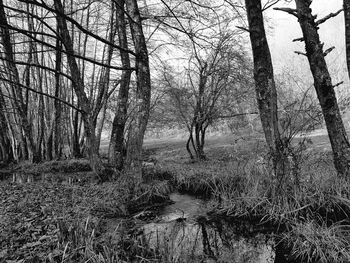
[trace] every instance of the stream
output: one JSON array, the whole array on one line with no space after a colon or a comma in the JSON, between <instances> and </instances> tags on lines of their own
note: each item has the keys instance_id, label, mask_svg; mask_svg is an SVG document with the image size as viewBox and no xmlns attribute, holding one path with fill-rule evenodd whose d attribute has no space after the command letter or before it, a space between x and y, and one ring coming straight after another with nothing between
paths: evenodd
<instances>
[{"instance_id":1,"label":"stream","mask_svg":"<svg viewBox=\"0 0 350 263\"><path fill-rule=\"evenodd\" d=\"M167 262L211 262L259 263L275 263L274 241L271 235L259 233L259 231L252 235L246 235L243 229L234 223L219 219L213 220L209 219L208 212L213 208L210 201L197 198L188 194L172 193L170 197L172 204L166 206L159 211L155 219L150 222L140 224L139 238L152 250L166 256L163 260ZM13 183L31 183L35 181L49 180L53 182L57 180L63 183L79 183L79 181L72 177L68 177L63 180L49 175L24 174L16 173L0 173L0 180L9 180ZM113 229L120 222L110 218L109 225L109 229ZM247 222L242 222L250 228L256 226Z\"/></svg>"},{"instance_id":2,"label":"stream","mask_svg":"<svg viewBox=\"0 0 350 263\"><path fill-rule=\"evenodd\" d=\"M193 259L204 260L198 262L210 262L267 263L274 262L273 239L264 234L257 234L250 238L234 233L226 223L215 224L209 223L206 219L206 215L210 208L210 203L186 194L173 193L169 197L174 203L166 207L160 213L156 222L145 224L142 228L144 237L151 248L167 252L168 260L172 262L181 262L192 261Z\"/></svg>"}]
</instances>

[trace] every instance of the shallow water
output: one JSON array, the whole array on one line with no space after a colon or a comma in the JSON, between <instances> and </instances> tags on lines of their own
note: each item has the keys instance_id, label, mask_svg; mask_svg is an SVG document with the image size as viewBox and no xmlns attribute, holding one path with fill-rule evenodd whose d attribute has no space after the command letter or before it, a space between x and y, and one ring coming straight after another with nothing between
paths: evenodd
<instances>
[{"instance_id":1,"label":"shallow water","mask_svg":"<svg viewBox=\"0 0 350 263\"><path fill-rule=\"evenodd\" d=\"M173 262L183 262L206 258L212 260L210 262L265 263L270 263L274 262L273 240L265 235L260 234L250 238L246 238L231 232L227 226L223 227L224 231L220 230L214 226L197 219L204 218L209 208L208 203L189 195L174 193L170 197L174 204L168 206L160 213L158 222L149 223L143 226L143 234L148 243L151 248L162 251L166 251L167 259ZM205 263L210 261L201 261Z\"/></svg>"},{"instance_id":2,"label":"shallow water","mask_svg":"<svg viewBox=\"0 0 350 263\"><path fill-rule=\"evenodd\" d=\"M208 207L208 203L202 200L186 194L174 193L170 195L170 198L174 203L168 206L166 206L159 216L162 222L169 222L178 219L182 218L188 220L186 221L192 220L196 217L203 215L207 212Z\"/></svg>"},{"instance_id":3,"label":"shallow water","mask_svg":"<svg viewBox=\"0 0 350 263\"><path fill-rule=\"evenodd\" d=\"M274 262L275 254L273 250L274 243L272 238L262 234L258 234L251 238L244 237L234 232L233 228L224 222L220 222L221 228L200 219L206 218L207 212L211 210L210 202L186 194L172 193L169 198L174 202L160 211L156 220L141 227L143 239L150 248L162 252L167 258L163 261L172 262L211 262L262 263L270 263ZM80 178L75 175L71 176L63 174L59 176L51 174L0 173L0 179L20 184L46 181L47 182L70 184L79 183Z\"/></svg>"}]
</instances>

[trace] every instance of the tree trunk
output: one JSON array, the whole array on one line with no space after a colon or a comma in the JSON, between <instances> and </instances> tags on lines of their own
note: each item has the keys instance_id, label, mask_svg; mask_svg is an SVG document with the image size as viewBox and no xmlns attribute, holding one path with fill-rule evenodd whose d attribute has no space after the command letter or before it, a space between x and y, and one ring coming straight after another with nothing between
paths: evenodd
<instances>
[{"instance_id":1,"label":"tree trunk","mask_svg":"<svg viewBox=\"0 0 350 263\"><path fill-rule=\"evenodd\" d=\"M84 88L84 84L81 73L76 60L74 56L74 52L73 43L70 35L68 29L66 20L61 16L59 14L64 12L63 6L60 0L55 0L54 2L55 10L58 12L57 17L57 21L59 29L59 35L64 46L67 52L67 59L70 70L71 75L73 82L73 87L78 99L78 104L81 109L81 113L84 124L84 129L86 137L86 146L92 168L95 173L101 178L104 170L102 162L99 155L99 150L96 146L96 120L97 116L95 115L90 102L85 92Z\"/></svg>"},{"instance_id":2,"label":"tree trunk","mask_svg":"<svg viewBox=\"0 0 350 263\"><path fill-rule=\"evenodd\" d=\"M80 146L80 142L79 119L79 112L75 110L73 110L74 114L74 118L72 118L73 125L72 134L72 141L71 139L72 145L72 157L75 158L79 158L83 157L82 151Z\"/></svg>"},{"instance_id":3,"label":"tree trunk","mask_svg":"<svg viewBox=\"0 0 350 263\"><path fill-rule=\"evenodd\" d=\"M16 98L13 102L15 107L14 107L18 115L20 125L24 133L23 135L27 143L29 155L28 155L30 162L36 162L40 161L40 157L37 152L37 147L34 140L32 132L32 124L27 117L27 106L24 102L21 90L19 73L15 62L15 58L11 41L10 32L8 26L8 24L3 2L4 1L0 0L0 13L1 37L2 42L6 59L6 63L8 67L9 73L9 78L11 82L11 92L13 97Z\"/></svg>"},{"instance_id":4,"label":"tree trunk","mask_svg":"<svg viewBox=\"0 0 350 263\"><path fill-rule=\"evenodd\" d=\"M197 159L202 160L206 158L204 151L204 144L202 144L202 130L204 118L204 108L203 103L205 90L207 83L208 78L207 75L207 71L208 65L205 61L201 66L199 79L198 96L195 113L195 135L196 155Z\"/></svg>"},{"instance_id":5,"label":"tree trunk","mask_svg":"<svg viewBox=\"0 0 350 263\"><path fill-rule=\"evenodd\" d=\"M119 93L118 92L117 108L113 122L110 144L109 158L109 162L119 170L123 169L124 155L124 151L125 147L124 142L124 134L125 126L127 119L127 112L128 102L131 71L129 70L123 70L122 72ZM117 13L116 21L119 41L119 45L124 49L128 49L128 44L127 39L126 28L125 11L124 9L125 1L121 0L117 9L116 13ZM130 68L130 61L129 54L126 52L121 50L120 53L122 65L125 68Z\"/></svg>"},{"instance_id":6,"label":"tree trunk","mask_svg":"<svg viewBox=\"0 0 350 263\"><path fill-rule=\"evenodd\" d=\"M9 163L14 160L14 158L12 150L9 136L8 127L7 121L5 116L4 113L5 104L2 102L4 101L1 96L2 96L0 92L0 152L1 150L0 157L0 161L2 161L6 164Z\"/></svg>"},{"instance_id":7,"label":"tree trunk","mask_svg":"<svg viewBox=\"0 0 350 263\"><path fill-rule=\"evenodd\" d=\"M201 123L197 123L195 126L195 138L196 152L196 156L198 160L205 160L206 158L206 156L204 152L204 141L205 133L203 133L202 126L202 124Z\"/></svg>"},{"instance_id":8,"label":"tree trunk","mask_svg":"<svg viewBox=\"0 0 350 263\"><path fill-rule=\"evenodd\" d=\"M142 150L143 141L149 117L151 93L151 84L149 62L147 47L142 27L141 18L136 0L126 0L126 4L133 41L136 55L136 77L137 79L136 102L137 111L135 120L129 132L129 137L126 162L127 166L134 170L138 180L141 180Z\"/></svg>"},{"instance_id":9,"label":"tree trunk","mask_svg":"<svg viewBox=\"0 0 350 263\"><path fill-rule=\"evenodd\" d=\"M343 0L344 15L345 23L345 28L346 54L346 59L348 71L349 79L350 77L350 0Z\"/></svg>"},{"instance_id":10,"label":"tree trunk","mask_svg":"<svg viewBox=\"0 0 350 263\"><path fill-rule=\"evenodd\" d=\"M321 107L332 148L335 167L340 175L347 175L349 171L350 159L350 146L339 109L334 88L327 66L323 49L323 45L320 41L318 31L318 26L313 15L310 6L312 1L296 0L297 14L299 23L302 30L306 48L306 53L314 80L314 84L318 98Z\"/></svg>"},{"instance_id":11,"label":"tree trunk","mask_svg":"<svg viewBox=\"0 0 350 263\"><path fill-rule=\"evenodd\" d=\"M283 146L279 129L277 105L277 93L274 78L273 68L271 56L266 36L262 11L261 0L247 0L245 1L249 27L250 37L253 54L254 64L254 76L256 93L259 112L262 125L265 137L271 156L276 177L275 188L281 190L279 186L283 180L286 168L287 159L284 155Z\"/></svg>"},{"instance_id":12,"label":"tree trunk","mask_svg":"<svg viewBox=\"0 0 350 263\"><path fill-rule=\"evenodd\" d=\"M192 133L193 132L191 132L187 140L186 145L186 149L189 155L191 160L195 159L194 158L194 157L193 155L190 146L191 148L191 141L193 140Z\"/></svg>"},{"instance_id":13,"label":"tree trunk","mask_svg":"<svg viewBox=\"0 0 350 263\"><path fill-rule=\"evenodd\" d=\"M8 163L12 161L14 161L15 156L14 156L11 144L10 133L9 125L5 115L6 106L4 98L1 89L0 90L0 146L2 153L0 158L0 162L3 159L4 163Z\"/></svg>"},{"instance_id":14,"label":"tree trunk","mask_svg":"<svg viewBox=\"0 0 350 263\"><path fill-rule=\"evenodd\" d=\"M62 124L62 112L61 114L62 109L61 102L60 102L56 100L54 102L54 114L53 140L53 157L57 159L61 158L63 145L62 144L62 134L63 130L61 126ZM56 43L55 58L56 56L55 65L55 97L59 98L61 95L61 85L60 76L59 72L61 72L62 56L62 50L61 52L62 46L61 42L57 37ZM59 31L59 27L57 23L56 30L58 33Z\"/></svg>"}]
</instances>

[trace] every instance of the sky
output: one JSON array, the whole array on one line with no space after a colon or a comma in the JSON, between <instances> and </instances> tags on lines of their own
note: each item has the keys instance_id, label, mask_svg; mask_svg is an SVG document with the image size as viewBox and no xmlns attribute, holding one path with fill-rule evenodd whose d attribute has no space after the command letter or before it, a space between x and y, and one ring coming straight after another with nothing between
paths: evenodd
<instances>
[{"instance_id":1,"label":"sky","mask_svg":"<svg viewBox=\"0 0 350 263\"><path fill-rule=\"evenodd\" d=\"M268 30L269 34L269 42L276 74L287 68L294 70L300 74L306 74L306 77L310 77L311 75L307 62L307 57L295 54L294 51L299 51L304 52L305 47L303 42L292 42L293 39L302 37L301 29L298 23L297 18L287 13L271 9L266 11L266 15L269 19L269 26L272 28ZM334 83L342 81L348 83L345 60L345 56L344 17L342 12L336 17L330 19L320 26L319 32L321 41L325 43L324 50L335 45L335 48L326 58ZM314 0L311 7L314 15L317 14L318 19L335 12L342 8L342 0ZM280 3L275 7L296 7L293 0L291 4Z\"/></svg>"}]
</instances>

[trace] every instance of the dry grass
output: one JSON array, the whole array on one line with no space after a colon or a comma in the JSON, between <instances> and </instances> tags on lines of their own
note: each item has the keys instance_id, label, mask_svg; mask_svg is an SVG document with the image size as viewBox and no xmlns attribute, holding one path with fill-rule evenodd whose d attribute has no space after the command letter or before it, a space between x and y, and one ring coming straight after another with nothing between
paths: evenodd
<instances>
[{"instance_id":1,"label":"dry grass","mask_svg":"<svg viewBox=\"0 0 350 263\"><path fill-rule=\"evenodd\" d=\"M345 262L350 261L349 245L350 239L350 223L348 219L350 215L350 183L348 179L339 178L333 166L332 156L329 151L328 140L325 135L318 135L313 137L313 143L302 154L298 164L300 168L297 175L286 175L281 184L282 190L278 196L270 195L274 190L275 179L272 170L268 168L268 159L262 143L258 143L254 140L243 140L236 142L231 142L227 139L214 141L207 149L208 161L188 163L185 150L177 147L166 146L167 151L155 151L153 158L157 159L159 170L172 175L174 183L181 189L197 194L214 197L217 202L217 212L230 217L249 217L254 216L262 221L285 225L289 231L282 234L283 239L290 248L294 256L308 262Z\"/></svg>"}]
</instances>

